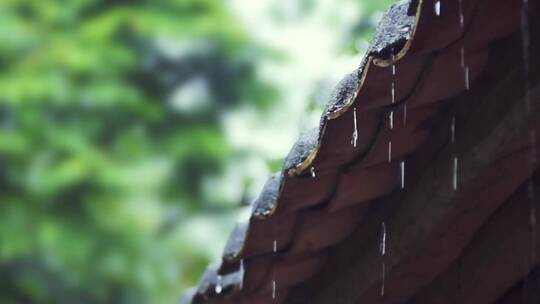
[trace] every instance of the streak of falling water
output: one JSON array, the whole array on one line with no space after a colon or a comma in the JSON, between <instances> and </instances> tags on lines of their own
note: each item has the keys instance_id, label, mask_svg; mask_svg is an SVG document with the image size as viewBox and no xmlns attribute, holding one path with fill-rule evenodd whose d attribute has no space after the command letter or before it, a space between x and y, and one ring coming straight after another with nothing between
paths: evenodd
<instances>
[{"instance_id":1,"label":"streak of falling water","mask_svg":"<svg viewBox=\"0 0 540 304\"><path fill-rule=\"evenodd\" d=\"M386 253L386 227L385 222L382 222L381 224L382 232L382 236L380 246L380 252L383 257Z\"/></svg>"},{"instance_id":2,"label":"streak of falling water","mask_svg":"<svg viewBox=\"0 0 540 304\"><path fill-rule=\"evenodd\" d=\"M463 0L459 0L459 18L460 26L463 31L464 28L464 22L463 5Z\"/></svg>"},{"instance_id":3,"label":"streak of falling water","mask_svg":"<svg viewBox=\"0 0 540 304\"><path fill-rule=\"evenodd\" d=\"M381 296L384 296L385 292L385 264L383 261L382 266L382 277L381 292Z\"/></svg>"},{"instance_id":4,"label":"streak of falling water","mask_svg":"<svg viewBox=\"0 0 540 304\"><path fill-rule=\"evenodd\" d=\"M274 280L272 280L272 299L274 300L276 297L276 281Z\"/></svg>"},{"instance_id":5,"label":"streak of falling water","mask_svg":"<svg viewBox=\"0 0 540 304\"><path fill-rule=\"evenodd\" d=\"M392 159L392 144L391 140L389 140L388 145L388 163L391 163Z\"/></svg>"},{"instance_id":6,"label":"streak of falling water","mask_svg":"<svg viewBox=\"0 0 540 304\"><path fill-rule=\"evenodd\" d=\"M401 181L401 189L404 189L405 187L405 161L401 161L400 164Z\"/></svg>"},{"instance_id":7,"label":"streak of falling water","mask_svg":"<svg viewBox=\"0 0 540 304\"><path fill-rule=\"evenodd\" d=\"M469 68L467 65L465 68L465 86L466 90L469 90L470 89L470 85L469 72L470 74Z\"/></svg>"},{"instance_id":8,"label":"streak of falling water","mask_svg":"<svg viewBox=\"0 0 540 304\"><path fill-rule=\"evenodd\" d=\"M312 166L310 170L312 178L315 178L316 176L315 168L313 167Z\"/></svg>"},{"instance_id":9,"label":"streak of falling water","mask_svg":"<svg viewBox=\"0 0 540 304\"><path fill-rule=\"evenodd\" d=\"M441 12L441 3L440 1L436 1L434 4L434 11L437 16L440 16Z\"/></svg>"},{"instance_id":10,"label":"streak of falling water","mask_svg":"<svg viewBox=\"0 0 540 304\"><path fill-rule=\"evenodd\" d=\"M351 142L354 148L355 146L356 148L358 138L357 121L357 119L356 108L354 108L353 116L354 118L354 129L352 137Z\"/></svg>"},{"instance_id":11,"label":"streak of falling water","mask_svg":"<svg viewBox=\"0 0 540 304\"><path fill-rule=\"evenodd\" d=\"M458 164L458 160L457 156L454 156L453 161L453 179L452 183L453 185L453 190L457 190L458 182Z\"/></svg>"},{"instance_id":12,"label":"streak of falling water","mask_svg":"<svg viewBox=\"0 0 540 304\"><path fill-rule=\"evenodd\" d=\"M393 80L391 90L391 101L393 105L395 102L395 83Z\"/></svg>"},{"instance_id":13,"label":"streak of falling water","mask_svg":"<svg viewBox=\"0 0 540 304\"><path fill-rule=\"evenodd\" d=\"M277 240L274 240L273 243L273 252L276 253L277 251Z\"/></svg>"},{"instance_id":14,"label":"streak of falling water","mask_svg":"<svg viewBox=\"0 0 540 304\"><path fill-rule=\"evenodd\" d=\"M244 261L242 258L240 261L240 290L244 289L243 288L244 282L244 276L245 272L244 267Z\"/></svg>"},{"instance_id":15,"label":"streak of falling water","mask_svg":"<svg viewBox=\"0 0 540 304\"><path fill-rule=\"evenodd\" d=\"M392 79L391 90L391 94L392 100L391 98L392 104L394 104L396 100L395 95L395 81L396 71L396 67L393 63L392 68Z\"/></svg>"},{"instance_id":16,"label":"streak of falling water","mask_svg":"<svg viewBox=\"0 0 540 304\"><path fill-rule=\"evenodd\" d=\"M452 118L450 130L451 132L451 143L454 144L455 142L455 128L456 118L454 114L452 117Z\"/></svg>"},{"instance_id":17,"label":"streak of falling water","mask_svg":"<svg viewBox=\"0 0 540 304\"><path fill-rule=\"evenodd\" d=\"M394 112L392 110L389 114L389 121L390 129L393 129L394 125L394 120L393 116Z\"/></svg>"}]
</instances>

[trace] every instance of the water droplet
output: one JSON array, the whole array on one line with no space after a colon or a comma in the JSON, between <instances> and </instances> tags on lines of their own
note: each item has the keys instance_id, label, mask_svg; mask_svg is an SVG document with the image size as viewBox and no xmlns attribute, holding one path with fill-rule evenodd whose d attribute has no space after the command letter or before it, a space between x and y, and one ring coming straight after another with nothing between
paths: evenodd
<instances>
[{"instance_id":1,"label":"water droplet","mask_svg":"<svg viewBox=\"0 0 540 304\"><path fill-rule=\"evenodd\" d=\"M215 289L216 294L221 294L222 290L223 290L222 285L222 276L218 275L217 278L217 283Z\"/></svg>"},{"instance_id":2,"label":"water droplet","mask_svg":"<svg viewBox=\"0 0 540 304\"><path fill-rule=\"evenodd\" d=\"M310 170L312 178L315 178L316 176L315 168L313 167L312 166Z\"/></svg>"},{"instance_id":3,"label":"water droplet","mask_svg":"<svg viewBox=\"0 0 540 304\"><path fill-rule=\"evenodd\" d=\"M272 299L274 300L276 297L276 282L274 279L272 282Z\"/></svg>"},{"instance_id":4,"label":"water droplet","mask_svg":"<svg viewBox=\"0 0 540 304\"><path fill-rule=\"evenodd\" d=\"M393 115L394 113L392 110L389 114L389 121L390 129L393 129L394 123Z\"/></svg>"},{"instance_id":5,"label":"water droplet","mask_svg":"<svg viewBox=\"0 0 540 304\"><path fill-rule=\"evenodd\" d=\"M392 64L391 69L392 67L392 75L395 76L396 74L396 68L395 64ZM394 59L394 56L393 57Z\"/></svg>"},{"instance_id":6,"label":"water droplet","mask_svg":"<svg viewBox=\"0 0 540 304\"><path fill-rule=\"evenodd\" d=\"M383 256L386 254L386 227L385 222L382 222L381 225L382 232L382 236L380 246L380 251Z\"/></svg>"},{"instance_id":7,"label":"water droplet","mask_svg":"<svg viewBox=\"0 0 540 304\"><path fill-rule=\"evenodd\" d=\"M381 292L381 296L384 296L385 292L385 264L383 261L382 266L382 277Z\"/></svg>"},{"instance_id":8,"label":"water droplet","mask_svg":"<svg viewBox=\"0 0 540 304\"><path fill-rule=\"evenodd\" d=\"M465 86L466 90L469 90L470 88L469 70L469 69L468 65L466 68L465 66Z\"/></svg>"},{"instance_id":9,"label":"water droplet","mask_svg":"<svg viewBox=\"0 0 540 304\"><path fill-rule=\"evenodd\" d=\"M405 25L399 28L400 32L404 33L409 31L410 29L411 28L407 25Z\"/></svg>"},{"instance_id":10,"label":"water droplet","mask_svg":"<svg viewBox=\"0 0 540 304\"><path fill-rule=\"evenodd\" d=\"M391 98L392 98L391 100L393 105L395 102L395 83L393 80L392 84L391 93Z\"/></svg>"},{"instance_id":11,"label":"water droplet","mask_svg":"<svg viewBox=\"0 0 540 304\"><path fill-rule=\"evenodd\" d=\"M355 146L356 148L358 136L357 123L356 108L354 108L353 116L354 118L354 128L352 136L351 142L354 148Z\"/></svg>"},{"instance_id":12,"label":"water droplet","mask_svg":"<svg viewBox=\"0 0 540 304\"><path fill-rule=\"evenodd\" d=\"M434 11L437 16L440 16L441 12L441 3L440 1L436 1L434 4Z\"/></svg>"},{"instance_id":13,"label":"water droplet","mask_svg":"<svg viewBox=\"0 0 540 304\"><path fill-rule=\"evenodd\" d=\"M243 288L244 280L245 271L244 266L244 261L242 258L240 261L240 290L244 289Z\"/></svg>"},{"instance_id":14,"label":"water droplet","mask_svg":"<svg viewBox=\"0 0 540 304\"><path fill-rule=\"evenodd\" d=\"M404 189L405 187L405 163L406 162L402 161L400 163L401 180L401 189Z\"/></svg>"},{"instance_id":15,"label":"water droplet","mask_svg":"<svg viewBox=\"0 0 540 304\"><path fill-rule=\"evenodd\" d=\"M457 156L454 156L453 161L453 189L456 190L457 190L458 182L458 173L457 175L458 167L458 160Z\"/></svg>"},{"instance_id":16,"label":"water droplet","mask_svg":"<svg viewBox=\"0 0 540 304\"><path fill-rule=\"evenodd\" d=\"M274 240L273 243L273 252L276 253L277 251L277 240Z\"/></svg>"},{"instance_id":17,"label":"water droplet","mask_svg":"<svg viewBox=\"0 0 540 304\"><path fill-rule=\"evenodd\" d=\"M389 140L388 147L388 163L391 163L392 157L392 144L391 140Z\"/></svg>"},{"instance_id":18,"label":"water droplet","mask_svg":"<svg viewBox=\"0 0 540 304\"><path fill-rule=\"evenodd\" d=\"M463 5L463 0L459 0L459 20L461 29L465 28L464 27L464 22Z\"/></svg>"}]
</instances>

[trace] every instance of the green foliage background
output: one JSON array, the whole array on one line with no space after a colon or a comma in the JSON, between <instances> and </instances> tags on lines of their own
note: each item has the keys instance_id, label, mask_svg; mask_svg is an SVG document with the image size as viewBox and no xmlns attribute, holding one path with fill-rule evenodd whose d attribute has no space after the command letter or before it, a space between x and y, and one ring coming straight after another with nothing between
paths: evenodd
<instances>
[{"instance_id":1,"label":"green foliage background","mask_svg":"<svg viewBox=\"0 0 540 304\"><path fill-rule=\"evenodd\" d=\"M214 239L224 241L237 214L237 202L210 199L203 180L221 175L228 160L238 154L226 139L219 120L223 113L237 107L250 107L260 112L279 111L275 101L288 94L257 76L256 69L260 58L278 57L270 47L257 45L230 11L225 0L1 0L0 8L0 303L174 303L184 288L194 284L216 249L213 242L201 242L200 233L216 234ZM186 83L200 83L206 94L193 93L197 106L176 105L173 96ZM389 1L370 0L356 3L366 17L386 6ZM350 30L352 41L370 34L374 24L363 20ZM353 43L343 43L343 52L355 52ZM266 160L272 168L280 160Z\"/></svg>"}]
</instances>

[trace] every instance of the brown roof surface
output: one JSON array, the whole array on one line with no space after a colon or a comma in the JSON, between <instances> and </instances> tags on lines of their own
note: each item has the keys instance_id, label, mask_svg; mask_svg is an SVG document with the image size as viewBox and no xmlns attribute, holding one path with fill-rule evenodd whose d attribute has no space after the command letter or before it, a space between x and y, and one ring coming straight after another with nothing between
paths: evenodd
<instances>
[{"instance_id":1,"label":"brown roof surface","mask_svg":"<svg viewBox=\"0 0 540 304\"><path fill-rule=\"evenodd\" d=\"M538 166L537 131L540 127L540 56L540 16L538 0L411 0L394 4L382 20L370 50L359 68L341 82L321 119L320 127L304 135L292 149L281 172L271 177L253 207L249 222L238 226L232 234L220 262L209 267L196 288L186 294L181 303L520 303L540 290L535 274L540 234L536 232L537 199L540 195L533 175ZM439 1L440 13L435 8Z\"/></svg>"}]
</instances>

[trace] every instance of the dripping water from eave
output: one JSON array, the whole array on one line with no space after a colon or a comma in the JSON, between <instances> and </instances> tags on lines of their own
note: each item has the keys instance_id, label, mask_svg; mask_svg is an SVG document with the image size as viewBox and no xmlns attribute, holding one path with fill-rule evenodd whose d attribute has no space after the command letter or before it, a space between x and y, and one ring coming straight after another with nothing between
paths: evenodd
<instances>
[{"instance_id":1,"label":"dripping water from eave","mask_svg":"<svg viewBox=\"0 0 540 304\"><path fill-rule=\"evenodd\" d=\"M217 282L215 288L215 293L219 295L219 293L220 295L223 289L222 284L222 277L223 276L219 275L217 277Z\"/></svg>"}]
</instances>

